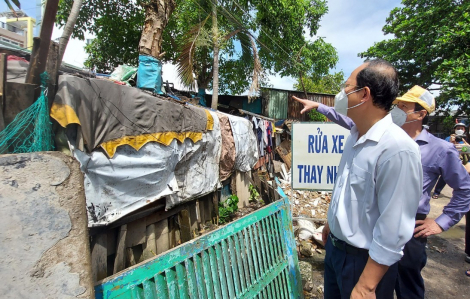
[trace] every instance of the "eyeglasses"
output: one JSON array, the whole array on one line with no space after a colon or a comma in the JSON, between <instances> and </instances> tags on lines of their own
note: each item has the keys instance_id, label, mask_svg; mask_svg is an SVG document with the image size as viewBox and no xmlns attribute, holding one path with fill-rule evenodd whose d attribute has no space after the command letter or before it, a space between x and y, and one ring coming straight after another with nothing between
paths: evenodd
<instances>
[{"instance_id":1,"label":"eyeglasses","mask_svg":"<svg viewBox=\"0 0 470 299\"><path fill-rule=\"evenodd\" d=\"M359 87L359 86L347 83L342 83L340 87L342 88L340 89L345 89L349 87Z\"/></svg>"}]
</instances>

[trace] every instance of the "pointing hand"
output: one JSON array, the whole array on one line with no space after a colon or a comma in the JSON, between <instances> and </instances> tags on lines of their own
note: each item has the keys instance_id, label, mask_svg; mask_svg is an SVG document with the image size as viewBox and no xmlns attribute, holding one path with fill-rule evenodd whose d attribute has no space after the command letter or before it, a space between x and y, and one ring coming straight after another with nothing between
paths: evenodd
<instances>
[{"instance_id":1,"label":"pointing hand","mask_svg":"<svg viewBox=\"0 0 470 299\"><path fill-rule=\"evenodd\" d=\"M306 99L301 99L295 96L292 96L292 100L293 99L303 104L304 108L301 110L301 114L302 114L309 111L313 109L317 109L319 107L319 103Z\"/></svg>"}]
</instances>

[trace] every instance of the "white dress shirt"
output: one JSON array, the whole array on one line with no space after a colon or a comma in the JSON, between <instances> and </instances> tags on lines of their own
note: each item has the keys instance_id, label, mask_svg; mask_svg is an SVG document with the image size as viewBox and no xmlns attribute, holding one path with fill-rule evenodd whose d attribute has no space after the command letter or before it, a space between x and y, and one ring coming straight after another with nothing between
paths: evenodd
<instances>
[{"instance_id":1,"label":"white dress shirt","mask_svg":"<svg viewBox=\"0 0 470 299\"><path fill-rule=\"evenodd\" d=\"M359 140L356 125L351 130L351 134L346 142L344 151L341 159L328 213L328 221L331 232L334 236L356 247L368 249L370 257L379 264L390 266L399 260L403 256L402 248L412 236L415 224L415 218L422 191L423 175L419 147L402 129L394 124L389 114L368 130Z\"/></svg>"}]
</instances>

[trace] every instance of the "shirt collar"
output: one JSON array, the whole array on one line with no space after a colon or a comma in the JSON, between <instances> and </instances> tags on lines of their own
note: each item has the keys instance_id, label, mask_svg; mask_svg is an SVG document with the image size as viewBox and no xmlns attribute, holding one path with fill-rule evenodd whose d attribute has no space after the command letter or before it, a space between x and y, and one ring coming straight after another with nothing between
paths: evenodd
<instances>
[{"instance_id":1,"label":"shirt collar","mask_svg":"<svg viewBox=\"0 0 470 299\"><path fill-rule=\"evenodd\" d=\"M428 143L429 143L429 135L430 135L428 131L424 128L423 128L421 132L415 139L416 142L421 141Z\"/></svg>"},{"instance_id":2,"label":"shirt collar","mask_svg":"<svg viewBox=\"0 0 470 299\"><path fill-rule=\"evenodd\" d=\"M357 141L354 146L364 143L367 140L376 141L374 142L379 142L381 138L389 126L393 124L392 118L390 114L387 114L387 115L376 123L360 138ZM354 126L355 127L351 130L351 134L357 138L358 132L356 127Z\"/></svg>"}]
</instances>

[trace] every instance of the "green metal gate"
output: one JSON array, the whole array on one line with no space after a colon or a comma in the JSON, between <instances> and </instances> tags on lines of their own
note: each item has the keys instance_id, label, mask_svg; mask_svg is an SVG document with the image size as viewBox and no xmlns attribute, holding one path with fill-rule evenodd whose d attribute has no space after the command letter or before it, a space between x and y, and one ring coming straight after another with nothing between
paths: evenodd
<instances>
[{"instance_id":1,"label":"green metal gate","mask_svg":"<svg viewBox=\"0 0 470 299\"><path fill-rule=\"evenodd\" d=\"M126 270L106 279L95 287L96 298L207 298L303 298L301 280L293 232L290 206L288 198L283 199L229 224L215 231L186 243L168 252Z\"/></svg>"}]
</instances>

